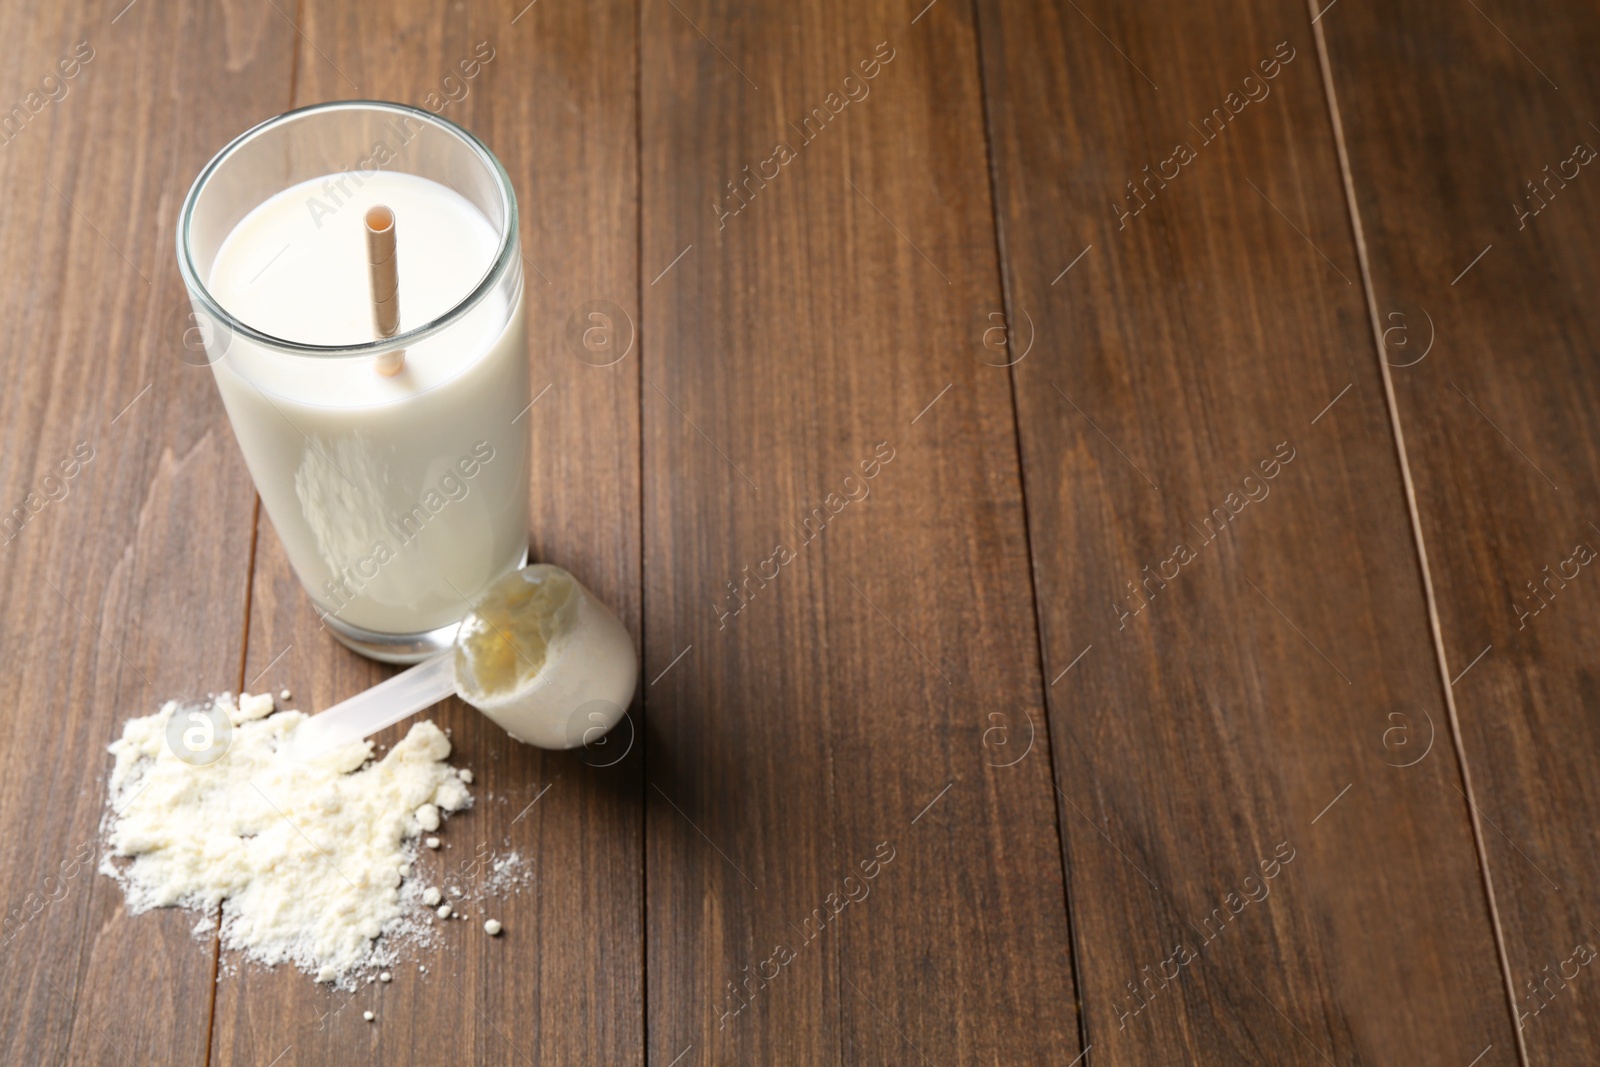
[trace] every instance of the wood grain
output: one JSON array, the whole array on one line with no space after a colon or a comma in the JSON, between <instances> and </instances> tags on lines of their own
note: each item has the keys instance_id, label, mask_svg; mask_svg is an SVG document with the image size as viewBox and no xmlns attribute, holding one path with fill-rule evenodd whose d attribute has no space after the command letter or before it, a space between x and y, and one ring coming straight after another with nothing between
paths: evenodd
<instances>
[{"instance_id":1,"label":"wood grain","mask_svg":"<svg viewBox=\"0 0 1600 1067\"><path fill-rule=\"evenodd\" d=\"M738 4L643 5L642 99L646 611L649 1044L653 1064L1067 1062L1080 1053L1008 380L973 357L968 323L1000 306L971 12L954 3L920 22L900 3ZM1039 732L1031 754L1004 768L1025 746L1029 720Z\"/></svg>"},{"instance_id":2,"label":"wood grain","mask_svg":"<svg viewBox=\"0 0 1600 1067\"><path fill-rule=\"evenodd\" d=\"M253 494L206 368L184 364L180 344L188 306L173 260L176 213L190 180L218 144L280 103L268 88L288 78L287 35L253 14L208 6L146 4L123 13L7 8L0 16L7 110L19 103L25 123L10 114L0 164L8 199L0 224L5 340L0 361L0 499L10 519L1 548L0 682L8 694L0 805L12 833L0 859L7 913L0 1059L13 1063L202 1062L209 1022L213 958L188 932L194 919L172 911L128 918L117 885L96 873L109 744L126 718L154 712L163 700L230 688L237 684L245 620Z\"/></svg>"},{"instance_id":3,"label":"wood grain","mask_svg":"<svg viewBox=\"0 0 1600 1067\"><path fill-rule=\"evenodd\" d=\"M497 153L514 180L521 214L535 402L524 420L534 437L530 556L568 567L637 630L640 611L638 346L616 362L637 320L634 5L625 2L578 6L481 3L445 11L427 4L398 4L381 11L310 1L303 7L296 105L353 95L412 102L469 127ZM471 865L481 850L520 853L531 865L533 882L519 893L468 910L473 921L449 924L440 945L395 971L395 981L349 994L327 991L292 970L248 968L219 988L213 1063L260 1064L283 1052L279 1067L379 1056L386 1063L606 1063L641 1062L643 1049L641 752L623 758L638 711L596 752L558 755L520 745L460 701L450 700L429 715L452 733L455 763L475 771L475 809L448 822L439 854L424 854L418 876L441 885L481 882ZM391 673L339 648L320 627L269 522L262 516L247 673L256 689L292 689L297 707L324 708ZM568 325L599 300L615 306L605 347L572 348ZM459 61L486 54L493 51L474 78L463 77ZM491 941L480 927L490 913L505 923L505 933ZM404 734L399 726L378 738L389 744Z\"/></svg>"},{"instance_id":4,"label":"wood grain","mask_svg":"<svg viewBox=\"0 0 1600 1067\"><path fill-rule=\"evenodd\" d=\"M1202 3L1149 12L1088 1L1062 8L980 3L1011 323L1037 339L1014 369L1067 857L1088 1039L1100 1063L1512 1063L1516 1053L1438 676L1433 667L1420 582L1307 11L1291 3ZM1429 757L1398 768L1423 750L1425 720L1439 730Z\"/></svg>"},{"instance_id":5,"label":"wood grain","mask_svg":"<svg viewBox=\"0 0 1600 1067\"><path fill-rule=\"evenodd\" d=\"M1582 558L1600 548L1600 443L1594 427L1600 389L1594 370L1598 190L1592 167L1572 161L1575 147L1600 148L1592 105L1600 86L1591 58L1600 39L1592 8L1570 2L1527 9L1483 2L1466 8L1426 1L1381 18L1358 5L1323 20L1370 264L1376 332L1388 360L1438 606L1444 672L1450 678L1506 943L1507 962L1528 1063L1590 1063L1600 1056L1599 994L1581 959L1600 945L1600 896L1592 834L1600 797L1591 769L1600 747L1593 650L1600 635L1600 595Z\"/></svg>"},{"instance_id":6,"label":"wood grain","mask_svg":"<svg viewBox=\"0 0 1600 1067\"><path fill-rule=\"evenodd\" d=\"M1600 548L1592 170L1573 146L1600 146L1594 12L1567 1L1532 12L1503 4L1119 4L630 2L138 3L91 14L0 5L0 119L18 102L27 121L0 129L0 331L0 673L13 743L0 752L0 811L13 831L0 856L0 1059L7 1063L818 1063L1580 1063L1600 1059L1586 948L1600 946L1595 850L1599 602L1575 547ZM334 994L291 969L237 968L174 910L133 917L97 864L109 740L164 699L245 685L320 709L387 675L323 633L255 497L209 374L180 352L186 308L171 241L182 195L205 160L238 131L289 106L356 96L411 101L465 124L501 155L520 195L534 386L531 557L566 565L619 611L645 650L640 701L605 749L558 755L522 747L455 700L433 711L476 776L476 808L450 822L422 877L471 884L479 850L519 851L534 877L378 985ZM41 83L83 40L94 52L69 79Z\"/></svg>"}]
</instances>

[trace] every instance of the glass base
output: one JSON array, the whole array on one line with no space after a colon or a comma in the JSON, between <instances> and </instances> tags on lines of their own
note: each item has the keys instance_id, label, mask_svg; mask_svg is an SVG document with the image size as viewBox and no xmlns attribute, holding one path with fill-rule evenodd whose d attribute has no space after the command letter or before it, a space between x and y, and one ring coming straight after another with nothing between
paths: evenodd
<instances>
[{"instance_id":1,"label":"glass base","mask_svg":"<svg viewBox=\"0 0 1600 1067\"><path fill-rule=\"evenodd\" d=\"M457 623L419 634L391 634L368 631L351 625L329 614L323 620L338 641L356 653L379 662L405 665L419 663L451 648L459 627Z\"/></svg>"},{"instance_id":2,"label":"glass base","mask_svg":"<svg viewBox=\"0 0 1600 1067\"><path fill-rule=\"evenodd\" d=\"M419 663L451 648L460 624L454 623L434 630L413 634L399 634L375 632L356 627L328 613L322 619L338 641L356 653L379 662L404 665ZM527 564L528 552L524 549L521 558L511 570L519 569Z\"/></svg>"}]
</instances>

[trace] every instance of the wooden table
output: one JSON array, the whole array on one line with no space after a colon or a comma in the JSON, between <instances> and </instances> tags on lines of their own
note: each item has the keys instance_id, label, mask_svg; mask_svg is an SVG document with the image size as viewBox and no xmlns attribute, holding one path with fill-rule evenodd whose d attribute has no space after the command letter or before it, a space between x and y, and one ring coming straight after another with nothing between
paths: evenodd
<instances>
[{"instance_id":1,"label":"wooden table","mask_svg":"<svg viewBox=\"0 0 1600 1067\"><path fill-rule=\"evenodd\" d=\"M1575 0L1528 9L1499 0L1117 3L592 0L418 2L116 0L103 6L8 4L0 20L4 84L0 419L0 683L10 735L0 776L6 930L0 1061L21 1064L1312 1064L1567 1065L1600 1061L1599 667L1596 317L1600 19ZM175 213L202 164L238 131L288 107L352 96L412 101L471 127L501 156L521 197L535 391L532 554L571 568L621 612L643 648L641 694L606 755L533 751L455 702L436 710L477 779L478 806L447 827L446 866L485 842L533 857L534 886L503 906L504 937L457 932L386 986L340 996L289 969L232 968L178 911L126 916L116 884L93 873L111 738L169 696L286 687L318 709L386 675L322 633L256 497L207 370L182 358L187 304L174 262ZM594 309L611 316L603 350L580 342Z\"/></svg>"}]
</instances>

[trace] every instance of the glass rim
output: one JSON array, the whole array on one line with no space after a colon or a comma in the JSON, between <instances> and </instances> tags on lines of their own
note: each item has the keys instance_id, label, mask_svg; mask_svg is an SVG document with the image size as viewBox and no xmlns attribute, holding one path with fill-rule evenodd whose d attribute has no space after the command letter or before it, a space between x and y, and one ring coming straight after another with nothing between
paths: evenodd
<instances>
[{"instance_id":1,"label":"glass rim","mask_svg":"<svg viewBox=\"0 0 1600 1067\"><path fill-rule=\"evenodd\" d=\"M401 103L356 99L324 102L287 111L266 120L238 135L211 158L192 184L182 204L177 225L177 256L180 273L191 298L197 301L208 315L259 345L287 354L323 358L374 356L412 345L438 333L472 312L501 281L510 266L519 231L519 219L512 180L495 154L469 131L443 116ZM246 324L217 301L195 267L189 231L197 203L219 167L239 150L272 129L317 113L344 111L371 110L412 116L456 137L483 163L494 178L502 203L504 221L496 256L484 276L466 296L432 320L394 336L355 344L316 345L282 339Z\"/></svg>"}]
</instances>

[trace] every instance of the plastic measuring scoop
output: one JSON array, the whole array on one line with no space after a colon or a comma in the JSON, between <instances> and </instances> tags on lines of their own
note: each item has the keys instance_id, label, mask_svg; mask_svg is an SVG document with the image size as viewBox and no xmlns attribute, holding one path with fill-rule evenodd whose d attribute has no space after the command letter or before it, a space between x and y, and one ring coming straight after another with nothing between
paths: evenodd
<instances>
[{"instance_id":1,"label":"plastic measuring scoop","mask_svg":"<svg viewBox=\"0 0 1600 1067\"><path fill-rule=\"evenodd\" d=\"M564 569L548 564L533 564L507 575L482 595L461 624L454 647L310 718L295 731L293 756L304 760L363 739L454 694L497 722L516 739L545 748L566 749L589 743L619 722L633 696L639 666L630 635L614 614Z\"/></svg>"}]
</instances>

